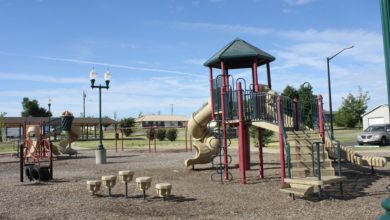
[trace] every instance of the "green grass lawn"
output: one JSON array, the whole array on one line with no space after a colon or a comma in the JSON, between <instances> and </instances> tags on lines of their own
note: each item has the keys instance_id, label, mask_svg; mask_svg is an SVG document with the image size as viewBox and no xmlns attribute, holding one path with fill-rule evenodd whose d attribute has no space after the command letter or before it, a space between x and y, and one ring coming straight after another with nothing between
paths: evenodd
<instances>
[{"instance_id":1,"label":"green grass lawn","mask_svg":"<svg viewBox=\"0 0 390 220\"><path fill-rule=\"evenodd\" d=\"M146 136L146 129L134 129L133 133L129 138L123 135L124 139L123 144L124 149L149 149L149 142ZM178 135L177 140L172 142L168 140L160 141L158 140L156 141L157 149L183 149L184 151L186 145L184 136L185 130L183 127L178 130ZM335 138L342 143L352 143L356 142L356 135L361 132L361 129L353 129L335 128ZM88 141L76 141L75 145L82 148L86 148L93 149L97 147L100 141L96 140L90 140ZM16 152L17 148L15 147L18 145L13 142L0 142L0 152ZM362 147L354 148L354 150L359 151L390 151L390 146L388 147L373 148L367 147ZM273 136L271 138L271 142L265 146L267 147L274 148L279 148L278 138L278 133L274 132ZM106 149L115 149L115 140L104 140L103 144ZM104 138L110 139L114 139L115 135L114 131L105 131L104 134ZM230 140L230 145L234 147L238 145L238 138L234 138ZM117 142L118 149L122 149L122 142L120 138ZM251 138L251 146L255 146L255 140ZM154 149L154 143L151 139L151 148ZM188 139L187 147L190 148L189 136ZM57 141L53 144L58 144L59 141ZM93 138L93 135L89 136Z\"/></svg>"}]
</instances>

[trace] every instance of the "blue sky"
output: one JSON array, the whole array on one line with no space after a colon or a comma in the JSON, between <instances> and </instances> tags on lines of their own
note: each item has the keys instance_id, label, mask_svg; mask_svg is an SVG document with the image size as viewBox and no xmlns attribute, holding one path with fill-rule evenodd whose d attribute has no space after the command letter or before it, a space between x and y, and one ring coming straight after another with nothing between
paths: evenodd
<instances>
[{"instance_id":1,"label":"blue sky","mask_svg":"<svg viewBox=\"0 0 390 220\"><path fill-rule=\"evenodd\" d=\"M208 70L201 64L228 43L238 37L273 55L277 59L270 64L273 89L280 92L288 85L296 86L309 81L317 94L323 94L325 107L328 107L326 57L331 56L352 43L354 48L343 52L331 61L332 94L334 109L338 108L347 93L357 94L359 85L370 94L369 108L387 102L386 84L379 0L245 0L146 0L132 1L86 0L82 1L48 0L0 0L0 79L2 83L0 91L0 112L7 112L7 116L20 116L22 97L38 100L41 106L46 107L50 96L52 100L52 113L57 116L66 109L78 116L83 112L82 101L83 90L87 93L86 116L98 116L98 91L90 89L89 72L93 66L98 74L98 83L103 81L103 74L108 67L112 75L111 89L103 92L103 115L120 118L135 116L141 112L145 114L153 113L170 114L172 103L175 114L188 116L205 102L209 97ZM249 77L249 68L231 72L236 77ZM259 69L259 83L266 83L265 67Z\"/></svg>"}]
</instances>

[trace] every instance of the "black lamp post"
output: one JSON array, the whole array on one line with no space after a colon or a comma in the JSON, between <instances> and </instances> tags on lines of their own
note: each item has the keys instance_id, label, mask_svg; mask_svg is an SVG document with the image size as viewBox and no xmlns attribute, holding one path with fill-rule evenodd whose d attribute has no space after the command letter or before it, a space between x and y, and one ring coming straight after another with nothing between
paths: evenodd
<instances>
[{"instance_id":1,"label":"black lamp post","mask_svg":"<svg viewBox=\"0 0 390 220\"><path fill-rule=\"evenodd\" d=\"M329 61L345 50L350 49L354 47L355 46L351 45L345 48L344 48L340 51L334 55L330 57L327 57L327 64L328 82L328 86L329 98L329 102L330 120L330 124L331 140L334 140L333 122L332 102L331 93L331 87L330 74Z\"/></svg>"},{"instance_id":2,"label":"black lamp post","mask_svg":"<svg viewBox=\"0 0 390 220\"><path fill-rule=\"evenodd\" d=\"M108 90L112 74L107 70L104 74L105 86L99 85L95 85L95 83L97 75L94 69L90 72L91 89L98 88L99 90L99 125L100 131L99 135L100 143L97 148L96 151L96 164L105 164L106 162L106 151L104 147L102 142L103 138L102 117L101 98L101 89L106 89Z\"/></svg>"},{"instance_id":3,"label":"black lamp post","mask_svg":"<svg viewBox=\"0 0 390 220\"><path fill-rule=\"evenodd\" d=\"M50 138L51 124L51 109L50 111L51 105L51 99L49 96L48 105L48 114L49 112L48 117L48 138L50 142Z\"/></svg>"}]
</instances>

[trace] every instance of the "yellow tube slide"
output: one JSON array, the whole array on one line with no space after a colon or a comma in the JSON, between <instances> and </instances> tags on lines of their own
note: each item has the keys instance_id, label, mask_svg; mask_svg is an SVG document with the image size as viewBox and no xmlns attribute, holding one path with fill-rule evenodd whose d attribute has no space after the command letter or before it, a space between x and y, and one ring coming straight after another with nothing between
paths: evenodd
<instances>
[{"instance_id":1,"label":"yellow tube slide","mask_svg":"<svg viewBox=\"0 0 390 220\"><path fill-rule=\"evenodd\" d=\"M205 164L210 163L212 159L215 154L216 148L220 145L219 140L214 137L208 130L207 125L212 119L212 110L211 101L209 100L200 110L192 114L191 118L188 122L188 129L193 139L193 146L196 151L196 154L194 158L185 160L185 164L187 167L192 165L199 164Z\"/></svg>"}]
</instances>

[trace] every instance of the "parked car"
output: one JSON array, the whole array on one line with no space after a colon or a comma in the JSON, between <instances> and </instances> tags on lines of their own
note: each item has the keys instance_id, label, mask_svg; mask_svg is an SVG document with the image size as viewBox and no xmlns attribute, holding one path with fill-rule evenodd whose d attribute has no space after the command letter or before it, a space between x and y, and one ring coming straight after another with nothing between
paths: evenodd
<instances>
[{"instance_id":1,"label":"parked car","mask_svg":"<svg viewBox=\"0 0 390 220\"><path fill-rule=\"evenodd\" d=\"M357 141L359 145L368 144L378 144L384 146L389 140L390 142L390 124L379 124L375 125L372 125L366 128L363 132L358 135L357 136Z\"/></svg>"}]
</instances>

